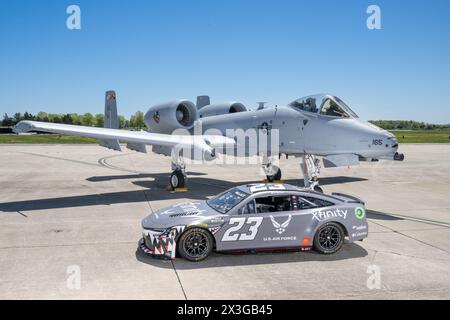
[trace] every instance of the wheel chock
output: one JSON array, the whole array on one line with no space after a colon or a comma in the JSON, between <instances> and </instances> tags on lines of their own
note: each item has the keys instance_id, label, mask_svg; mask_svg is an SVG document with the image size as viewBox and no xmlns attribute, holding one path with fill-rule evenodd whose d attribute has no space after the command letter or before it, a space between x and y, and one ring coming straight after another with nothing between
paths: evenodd
<instances>
[{"instance_id":1,"label":"wheel chock","mask_svg":"<svg viewBox=\"0 0 450 320\"><path fill-rule=\"evenodd\" d=\"M266 183L270 183L279 184L283 184L286 182L283 180L274 180L271 182L270 182L266 179L265 179L261 182Z\"/></svg>"},{"instance_id":2,"label":"wheel chock","mask_svg":"<svg viewBox=\"0 0 450 320\"><path fill-rule=\"evenodd\" d=\"M167 191L172 192L187 192L188 190L189 189L185 187L181 188L172 188L172 186L168 185L166 188Z\"/></svg>"}]
</instances>

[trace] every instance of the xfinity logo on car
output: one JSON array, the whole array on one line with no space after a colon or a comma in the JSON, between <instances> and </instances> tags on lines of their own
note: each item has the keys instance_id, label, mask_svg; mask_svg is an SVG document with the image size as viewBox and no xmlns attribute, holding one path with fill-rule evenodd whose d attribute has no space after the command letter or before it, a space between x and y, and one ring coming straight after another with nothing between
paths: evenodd
<instances>
[{"instance_id":1,"label":"xfinity logo on car","mask_svg":"<svg viewBox=\"0 0 450 320\"><path fill-rule=\"evenodd\" d=\"M338 208L334 210L330 210L322 211L323 210L316 211L311 214L313 215L312 219L317 219L315 220L321 221L325 220L331 217L341 217L344 219L346 219L347 214L347 210L341 210Z\"/></svg>"}]
</instances>

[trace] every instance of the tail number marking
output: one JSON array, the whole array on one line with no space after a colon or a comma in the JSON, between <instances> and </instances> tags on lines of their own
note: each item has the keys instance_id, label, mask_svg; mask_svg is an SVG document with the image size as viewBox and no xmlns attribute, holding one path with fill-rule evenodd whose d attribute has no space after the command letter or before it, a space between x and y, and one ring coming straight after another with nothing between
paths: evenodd
<instances>
[{"instance_id":1,"label":"tail number marking","mask_svg":"<svg viewBox=\"0 0 450 320\"><path fill-rule=\"evenodd\" d=\"M252 217L248 218L231 218L228 225L234 225L228 229L224 234L221 241L226 241L249 240L254 240L257 234L259 226L260 226L264 217ZM251 225L248 230L249 233L243 232L239 233L238 231L241 230L244 225L245 224Z\"/></svg>"}]
</instances>

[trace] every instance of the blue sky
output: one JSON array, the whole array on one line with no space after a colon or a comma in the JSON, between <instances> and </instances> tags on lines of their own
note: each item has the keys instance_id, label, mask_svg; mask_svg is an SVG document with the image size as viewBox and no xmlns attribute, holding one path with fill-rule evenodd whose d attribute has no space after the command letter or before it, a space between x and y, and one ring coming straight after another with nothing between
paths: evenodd
<instances>
[{"instance_id":1,"label":"blue sky","mask_svg":"<svg viewBox=\"0 0 450 320\"><path fill-rule=\"evenodd\" d=\"M271 104L283 104L312 93L329 92L341 97L364 119L410 119L435 123L450 123L450 103L447 97L450 87L450 1L443 0L419 1L375 1L354 0L338 1L262 0L118 1L91 0L87 1L43 0L39 1L1 0L0 8L0 113L17 111L67 113L103 113L104 90L111 89L117 90L119 113L128 116L136 110L144 111L152 104L177 98L195 99L198 94L210 94L212 101L237 100L253 108L257 101L267 101ZM75 3L81 7L81 30L67 30L66 25L66 7ZM381 9L382 30L368 30L366 26L368 4L378 4Z\"/></svg>"}]
</instances>

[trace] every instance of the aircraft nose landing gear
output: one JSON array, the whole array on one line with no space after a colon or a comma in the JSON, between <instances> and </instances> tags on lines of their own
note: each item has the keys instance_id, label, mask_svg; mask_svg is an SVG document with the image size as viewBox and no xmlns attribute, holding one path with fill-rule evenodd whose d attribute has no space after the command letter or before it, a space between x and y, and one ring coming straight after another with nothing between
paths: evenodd
<instances>
[{"instance_id":1,"label":"aircraft nose landing gear","mask_svg":"<svg viewBox=\"0 0 450 320\"><path fill-rule=\"evenodd\" d=\"M300 166L304 177L304 184L305 188L309 188L317 192L323 193L323 189L319 186L319 182L318 178L320 173L320 166L319 161L320 160L311 155L307 154L303 156L303 162Z\"/></svg>"}]
</instances>

